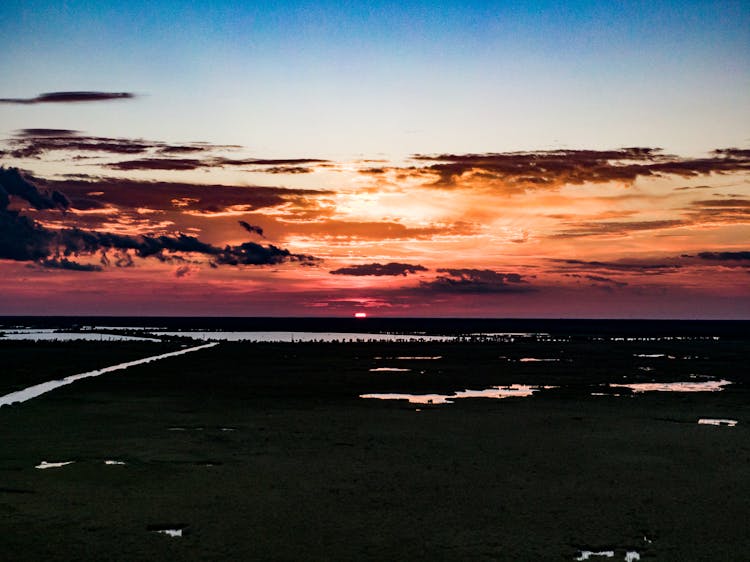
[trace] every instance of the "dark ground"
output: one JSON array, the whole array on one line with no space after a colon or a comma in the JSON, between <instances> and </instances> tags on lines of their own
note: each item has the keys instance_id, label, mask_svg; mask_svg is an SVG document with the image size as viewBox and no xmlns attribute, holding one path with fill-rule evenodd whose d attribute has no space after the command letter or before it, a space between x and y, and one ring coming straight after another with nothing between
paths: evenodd
<instances>
[{"instance_id":1,"label":"dark ground","mask_svg":"<svg viewBox=\"0 0 750 562\"><path fill-rule=\"evenodd\" d=\"M580 549L617 551L614 560L623 560L626 549L639 551L642 560L748 560L750 545L750 397L749 340L739 338L661 342L609 342L578 338L565 342L414 344L229 344L75 383L20 405L0 408L0 547L3 560L483 560L573 560ZM173 349L149 343L0 343L2 391ZM455 404L429 406L357 398L359 394L379 392L445 392L512 383L562 385L528 398L458 400ZM633 396L591 396L599 383L689 380L690 373L730 379L736 383L717 393L652 393ZM699 417L733 418L740 422L735 428L697 425ZM153 533L149 527L186 526L182 539ZM443 355L440 361L409 361L374 357ZM560 357L557 363L521 363L501 358ZM77 462L59 469L34 470L41 460ZM376 365L412 368L412 373L367 371ZM677 358L634 358L633 353L666 353ZM126 466L104 466L105 458L126 461Z\"/></svg>"}]
</instances>

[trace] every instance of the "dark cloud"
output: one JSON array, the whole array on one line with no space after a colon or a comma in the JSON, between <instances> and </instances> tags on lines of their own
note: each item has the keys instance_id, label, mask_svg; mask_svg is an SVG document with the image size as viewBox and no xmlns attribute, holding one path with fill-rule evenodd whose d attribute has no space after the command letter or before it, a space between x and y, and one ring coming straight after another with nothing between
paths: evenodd
<instances>
[{"instance_id":1,"label":"dark cloud","mask_svg":"<svg viewBox=\"0 0 750 562\"><path fill-rule=\"evenodd\" d=\"M175 145L158 141L85 135L79 131L67 129L33 128L17 130L11 139L6 140L9 155L18 158L37 158L45 153L53 151L80 152L119 155L135 155L152 156L139 164L139 160L121 162L114 166L118 169L152 169L158 166L158 160L169 160L171 155L181 155L189 153L208 153L215 150L228 150L241 148L235 145L218 145L202 142ZM214 166L213 160L196 160L198 167ZM150 163L151 158L157 163Z\"/></svg>"},{"instance_id":2,"label":"dark cloud","mask_svg":"<svg viewBox=\"0 0 750 562\"><path fill-rule=\"evenodd\" d=\"M739 261L750 260L750 251L725 251L723 252L701 252L697 254L698 257L705 260L724 261Z\"/></svg>"},{"instance_id":3,"label":"dark cloud","mask_svg":"<svg viewBox=\"0 0 750 562\"><path fill-rule=\"evenodd\" d=\"M599 283L609 284L620 287L628 286L628 283L620 281L606 277L597 275L585 274L573 274L564 274L568 277L576 278L581 279L585 279Z\"/></svg>"},{"instance_id":4,"label":"dark cloud","mask_svg":"<svg viewBox=\"0 0 750 562\"><path fill-rule=\"evenodd\" d=\"M408 274L414 274L420 271L427 271L428 269L420 265L416 265L403 263L391 262L386 264L382 264L378 263L355 265L330 271L331 274L340 275L363 276L396 276L400 275L405 276Z\"/></svg>"},{"instance_id":5,"label":"dark cloud","mask_svg":"<svg viewBox=\"0 0 750 562\"><path fill-rule=\"evenodd\" d=\"M100 254L103 266L111 262L106 252L115 251L115 266L126 267L133 265L131 253L140 258L154 258L167 262L185 260L184 254L198 254L207 257L209 265L268 265L292 261L311 263L316 260L311 256L294 254L287 250L272 245L264 246L250 242L232 246L219 247L203 242L195 237L182 234L154 236L146 235L132 236L70 228L58 230L49 229L28 218L8 209L9 195L19 196L37 209L64 208L65 196L45 193L21 175L19 170L0 168L0 259L9 259L19 261L34 261L45 267L86 270L102 269L72 262L69 258L73 256L88 256Z\"/></svg>"},{"instance_id":6,"label":"dark cloud","mask_svg":"<svg viewBox=\"0 0 750 562\"><path fill-rule=\"evenodd\" d=\"M32 98L0 98L0 103L13 104L65 103L92 102L135 98L136 94L125 92L107 92L85 91L77 91L73 92L60 92L44 93Z\"/></svg>"},{"instance_id":7,"label":"dark cloud","mask_svg":"<svg viewBox=\"0 0 750 562\"><path fill-rule=\"evenodd\" d=\"M486 269L446 269L437 269L441 274L433 280L420 282L419 289L434 292L477 293L523 293L535 291L536 289L528 285L521 274L515 273L501 273Z\"/></svg>"},{"instance_id":8,"label":"dark cloud","mask_svg":"<svg viewBox=\"0 0 750 562\"><path fill-rule=\"evenodd\" d=\"M636 231L658 230L662 229L680 227L690 223L677 219L671 219L669 220L639 221L610 221L612 222L589 221L570 223L566 223L564 230L549 236L552 238L569 238L595 236L618 235L624 235Z\"/></svg>"},{"instance_id":9,"label":"dark cloud","mask_svg":"<svg viewBox=\"0 0 750 562\"><path fill-rule=\"evenodd\" d=\"M553 259L551 261L560 265L563 271L573 270L578 271L603 271L626 272L649 275L661 275L682 268L682 264L673 262L641 261L637 262L623 261L604 262L600 261L590 261L574 259Z\"/></svg>"},{"instance_id":10,"label":"dark cloud","mask_svg":"<svg viewBox=\"0 0 750 562\"><path fill-rule=\"evenodd\" d=\"M71 137L81 135L80 131L68 129L37 128L27 128L16 131L16 137L23 138L29 138L31 139L39 137Z\"/></svg>"},{"instance_id":11,"label":"dark cloud","mask_svg":"<svg viewBox=\"0 0 750 562\"><path fill-rule=\"evenodd\" d=\"M54 258L52 259L44 259L36 263L42 267L52 269L60 269L78 271L102 271L102 266L91 264L83 264L69 260L66 258Z\"/></svg>"},{"instance_id":12,"label":"dark cloud","mask_svg":"<svg viewBox=\"0 0 750 562\"><path fill-rule=\"evenodd\" d=\"M204 167L203 161L197 159L167 158L144 158L142 159L125 161L107 164L104 167L122 171L139 170L193 170Z\"/></svg>"},{"instance_id":13,"label":"dark cloud","mask_svg":"<svg viewBox=\"0 0 750 562\"><path fill-rule=\"evenodd\" d=\"M253 225L241 220L237 222L248 232L252 234L256 234L262 237L264 236L264 230L259 226Z\"/></svg>"},{"instance_id":14,"label":"dark cloud","mask_svg":"<svg viewBox=\"0 0 750 562\"><path fill-rule=\"evenodd\" d=\"M10 195L24 199L37 210L50 209L67 209L70 204L69 200L62 192L55 190L40 190L34 185L27 181L16 168L6 168L0 167L0 211L4 211L8 207Z\"/></svg>"},{"instance_id":15,"label":"dark cloud","mask_svg":"<svg viewBox=\"0 0 750 562\"><path fill-rule=\"evenodd\" d=\"M732 149L723 149L712 152L708 158L687 159L661 153L658 148L624 148L617 150L602 151L592 150L563 150L528 152L473 154L414 155L413 159L421 163L429 163L424 167L413 167L400 170L407 174L434 177L434 186L454 187L473 177L485 182L498 182L511 192L556 187L565 184L603 183L613 181L631 182L640 177L671 175L689 177L714 173L744 171L750 169L750 156L746 150Z\"/></svg>"},{"instance_id":16,"label":"dark cloud","mask_svg":"<svg viewBox=\"0 0 750 562\"><path fill-rule=\"evenodd\" d=\"M686 186L674 188L674 191L684 191L693 190L708 189L712 189L712 186L704 185L701 185L697 186Z\"/></svg>"},{"instance_id":17,"label":"dark cloud","mask_svg":"<svg viewBox=\"0 0 750 562\"><path fill-rule=\"evenodd\" d=\"M734 198L732 199L723 199L699 200L692 202L693 206L708 208L750 208L750 199L740 199Z\"/></svg>"},{"instance_id":18,"label":"dark cloud","mask_svg":"<svg viewBox=\"0 0 750 562\"><path fill-rule=\"evenodd\" d=\"M328 161L316 159L285 159L275 160L253 159L233 159L222 157L210 157L202 159L164 158L154 157L122 161L105 165L105 167L118 170L190 170L212 168L220 168L230 166L251 166L258 169L251 170L267 173L285 174L308 173L313 170L308 167L295 166L290 164L306 164L323 163ZM165 149L160 149L160 153L165 153Z\"/></svg>"},{"instance_id":19,"label":"dark cloud","mask_svg":"<svg viewBox=\"0 0 750 562\"><path fill-rule=\"evenodd\" d=\"M209 214L225 211L230 208L244 207L248 211L278 206L291 202L299 206L311 205L314 198L332 192L317 190L291 189L276 187L238 186L214 184L198 184L179 182L157 182L105 177L92 177L85 179L50 180L36 177L28 177L37 185L47 189L63 192L68 196L72 208L77 209L100 208L106 204L120 208L146 208L158 210L176 210ZM91 193L98 193L94 197Z\"/></svg>"},{"instance_id":20,"label":"dark cloud","mask_svg":"<svg viewBox=\"0 0 750 562\"><path fill-rule=\"evenodd\" d=\"M314 169L309 167L291 166L275 166L267 168L258 170L264 173L275 174L302 174L311 173Z\"/></svg>"}]
</instances>

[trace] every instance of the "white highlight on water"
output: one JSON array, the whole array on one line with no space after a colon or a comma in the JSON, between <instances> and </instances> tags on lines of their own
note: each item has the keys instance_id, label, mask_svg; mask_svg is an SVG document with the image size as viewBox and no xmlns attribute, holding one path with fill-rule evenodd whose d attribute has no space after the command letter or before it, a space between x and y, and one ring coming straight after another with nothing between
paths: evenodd
<instances>
[{"instance_id":1,"label":"white highlight on water","mask_svg":"<svg viewBox=\"0 0 750 562\"><path fill-rule=\"evenodd\" d=\"M609 387L619 387L628 388L637 393L654 391L665 392L713 392L722 391L724 386L731 384L733 382L723 379L719 381L687 382L654 383L640 383L620 384L610 383Z\"/></svg>"},{"instance_id":2,"label":"white highlight on water","mask_svg":"<svg viewBox=\"0 0 750 562\"><path fill-rule=\"evenodd\" d=\"M182 537L183 533L183 529L164 529L155 531L153 531L160 534L164 534L171 537Z\"/></svg>"},{"instance_id":3,"label":"white highlight on water","mask_svg":"<svg viewBox=\"0 0 750 562\"><path fill-rule=\"evenodd\" d=\"M640 554L636 551L627 551L624 559L625 561L626 562L632 562L640 560Z\"/></svg>"},{"instance_id":4,"label":"white highlight on water","mask_svg":"<svg viewBox=\"0 0 750 562\"><path fill-rule=\"evenodd\" d=\"M582 551L580 556L576 557L575 561L583 561L587 560L592 556L597 556L610 558L614 557L614 551L601 551L597 552L589 551Z\"/></svg>"},{"instance_id":5,"label":"white highlight on water","mask_svg":"<svg viewBox=\"0 0 750 562\"><path fill-rule=\"evenodd\" d=\"M153 331L152 335L159 336L183 337L206 341L238 341L261 342L366 342L382 341L413 342L429 341L434 342L448 342L457 340L457 336L437 336L410 334L354 333L340 332L309 332L259 331L255 332L251 331Z\"/></svg>"},{"instance_id":6,"label":"white highlight on water","mask_svg":"<svg viewBox=\"0 0 750 562\"><path fill-rule=\"evenodd\" d=\"M726 419L720 419L702 418L698 420L698 424L719 426L724 425L731 427L737 426L738 420Z\"/></svg>"},{"instance_id":7,"label":"white highlight on water","mask_svg":"<svg viewBox=\"0 0 750 562\"><path fill-rule=\"evenodd\" d=\"M0 330L0 340L52 341L138 341L161 342L156 338L133 336L117 334L99 333L88 331L83 333L77 332L57 332L51 329L41 329L37 330Z\"/></svg>"},{"instance_id":8,"label":"white highlight on water","mask_svg":"<svg viewBox=\"0 0 750 562\"><path fill-rule=\"evenodd\" d=\"M408 372L412 370L408 368L385 367L380 367L378 368L372 368L368 370L371 372Z\"/></svg>"},{"instance_id":9,"label":"white highlight on water","mask_svg":"<svg viewBox=\"0 0 750 562\"><path fill-rule=\"evenodd\" d=\"M500 399L512 397L528 397L538 390L556 388L552 386L545 386L541 387L516 384L505 386L495 386L487 389L458 391L450 395L434 394L410 394L396 393L364 394L358 397L363 398L389 400L407 400L411 403L420 404L448 404L453 403L453 399L470 398L487 398Z\"/></svg>"},{"instance_id":10,"label":"white highlight on water","mask_svg":"<svg viewBox=\"0 0 750 562\"><path fill-rule=\"evenodd\" d=\"M40 469L59 468L73 463L76 461L56 462L51 462L42 461L40 464L35 466L35 468Z\"/></svg>"},{"instance_id":11,"label":"white highlight on water","mask_svg":"<svg viewBox=\"0 0 750 562\"><path fill-rule=\"evenodd\" d=\"M130 367L155 361L188 353L215 346L219 343L210 343L199 346L183 349L176 351L119 364L92 371L70 376L63 379L50 381L32 386L0 397L0 407L18 402L23 402L39 396L60 387L65 386L81 379L99 376L106 373L129 368Z\"/></svg>"},{"instance_id":12,"label":"white highlight on water","mask_svg":"<svg viewBox=\"0 0 750 562\"><path fill-rule=\"evenodd\" d=\"M122 461L112 460L105 460L104 463L106 465L126 465L126 463Z\"/></svg>"}]
</instances>

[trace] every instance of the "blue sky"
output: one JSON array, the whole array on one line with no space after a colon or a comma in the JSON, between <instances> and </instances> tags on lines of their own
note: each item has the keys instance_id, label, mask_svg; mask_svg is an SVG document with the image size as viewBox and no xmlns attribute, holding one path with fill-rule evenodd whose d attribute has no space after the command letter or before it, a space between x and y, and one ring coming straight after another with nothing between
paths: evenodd
<instances>
[{"instance_id":1,"label":"blue sky","mask_svg":"<svg viewBox=\"0 0 750 562\"><path fill-rule=\"evenodd\" d=\"M83 108L34 106L23 109L0 107L4 133L27 126L74 128L100 134L241 144L266 155L342 157L379 152L394 158L416 152L494 151L564 147L609 148L634 145L661 146L673 152L697 154L716 147L744 145L750 137L750 8L745 2L405 2L5 2L0 10L0 33L7 38L0 54L4 96L30 96L49 91L82 90L133 91L144 96L138 103Z\"/></svg>"}]
</instances>

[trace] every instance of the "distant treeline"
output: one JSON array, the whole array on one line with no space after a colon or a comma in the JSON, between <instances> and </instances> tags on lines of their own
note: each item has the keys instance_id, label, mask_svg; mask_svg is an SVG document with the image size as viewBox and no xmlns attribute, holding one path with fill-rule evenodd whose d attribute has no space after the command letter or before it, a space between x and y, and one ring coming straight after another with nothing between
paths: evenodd
<instances>
[{"instance_id":1,"label":"distant treeline","mask_svg":"<svg viewBox=\"0 0 750 562\"><path fill-rule=\"evenodd\" d=\"M714 336L750 339L750 321L706 320L631 320L581 319L507 319L463 318L356 318L270 317L67 317L54 316L44 317L0 316L0 328L22 327L67 329L88 328L93 326L132 327L148 326L157 329L182 330L348 332L441 335L458 335L476 333L518 332L523 333L548 333L552 335L620 336Z\"/></svg>"}]
</instances>

